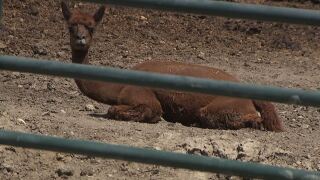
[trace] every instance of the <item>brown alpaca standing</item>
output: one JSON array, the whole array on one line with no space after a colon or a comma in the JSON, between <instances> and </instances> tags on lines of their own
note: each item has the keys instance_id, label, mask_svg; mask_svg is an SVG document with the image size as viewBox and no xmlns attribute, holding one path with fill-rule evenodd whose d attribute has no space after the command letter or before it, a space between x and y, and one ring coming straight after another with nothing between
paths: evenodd
<instances>
[{"instance_id":1,"label":"brown alpaca standing","mask_svg":"<svg viewBox=\"0 0 320 180\"><path fill-rule=\"evenodd\" d=\"M274 107L271 103L259 101L236 98L181 92L119 84L80 80L74 80L83 94L97 101L111 105L106 117L114 119L152 123L160 121L162 116L167 120L173 122L179 122L185 125L198 124L205 128L232 129L237 129L249 127L258 129L263 125L266 130L275 131L283 131L282 123L279 119ZM70 34L70 40L72 52L72 62L75 63L89 64L88 53L94 30L104 15L105 7L103 6L93 15L83 13L76 9L71 12L66 4L62 2L62 10L64 17L67 22ZM204 66L172 62L152 61L154 62L145 62L137 65L132 69L137 70L178 75L192 76L201 78L205 78L238 82L236 78L221 70Z\"/></svg>"}]
</instances>

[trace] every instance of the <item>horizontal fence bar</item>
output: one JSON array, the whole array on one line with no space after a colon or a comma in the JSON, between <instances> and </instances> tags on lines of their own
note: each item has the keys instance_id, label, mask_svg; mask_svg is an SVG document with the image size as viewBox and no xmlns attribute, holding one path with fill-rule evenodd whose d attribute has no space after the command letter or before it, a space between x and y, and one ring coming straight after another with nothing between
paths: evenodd
<instances>
[{"instance_id":1,"label":"horizontal fence bar","mask_svg":"<svg viewBox=\"0 0 320 180\"><path fill-rule=\"evenodd\" d=\"M294 8L277 7L262 5L258 5L239 3L228 2L211 0L79 0L81 1L108 4L120 5L133 7L148 8L160 10L176 11L181 12L202 14L227 17L232 18L237 18L257 20L271 21L278 22L283 22L296 24L313 25L320 26L320 11Z\"/></svg>"},{"instance_id":2,"label":"horizontal fence bar","mask_svg":"<svg viewBox=\"0 0 320 180\"><path fill-rule=\"evenodd\" d=\"M130 147L121 145L115 145L90 141L78 140L73 140L47 136L0 130L0 144L22 147L46 150L87 155L98 157L110 158L129 161L173 167L195 170L241 176L246 177L250 177L270 179L320 179L320 173L313 171L307 171L289 168L285 168L267 165L263 165L255 163L250 163L224 159L207 157L198 155L192 155L147 149Z\"/></svg>"},{"instance_id":3,"label":"horizontal fence bar","mask_svg":"<svg viewBox=\"0 0 320 180\"><path fill-rule=\"evenodd\" d=\"M100 67L89 65L75 64L44 60L37 60L23 57L7 56L0 56L0 69L49 75L52 75L71 78L92 80L117 83L128 84L140 86L145 86L155 88L159 88L202 93L216 95L271 101L290 104L306 105L320 107L320 91L308 91L297 89L293 89L256 85L248 85L239 83L224 81L213 80L183 76L170 75L120 69L107 67Z\"/></svg>"}]
</instances>

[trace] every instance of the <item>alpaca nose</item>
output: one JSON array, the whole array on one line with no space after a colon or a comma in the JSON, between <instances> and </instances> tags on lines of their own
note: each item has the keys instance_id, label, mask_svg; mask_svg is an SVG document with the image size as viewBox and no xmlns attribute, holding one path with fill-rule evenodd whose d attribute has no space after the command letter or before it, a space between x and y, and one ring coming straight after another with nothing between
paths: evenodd
<instances>
[{"instance_id":1,"label":"alpaca nose","mask_svg":"<svg viewBox=\"0 0 320 180\"><path fill-rule=\"evenodd\" d=\"M86 40L84 35L79 35L78 33L77 37L76 35L77 41L76 40L77 44L82 45L86 45Z\"/></svg>"}]
</instances>

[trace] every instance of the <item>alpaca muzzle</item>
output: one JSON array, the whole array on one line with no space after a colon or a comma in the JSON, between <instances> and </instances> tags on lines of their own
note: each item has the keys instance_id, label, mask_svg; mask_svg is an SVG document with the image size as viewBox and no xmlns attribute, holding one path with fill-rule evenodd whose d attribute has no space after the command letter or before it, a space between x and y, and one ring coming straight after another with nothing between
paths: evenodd
<instances>
[{"instance_id":1,"label":"alpaca muzzle","mask_svg":"<svg viewBox=\"0 0 320 180\"><path fill-rule=\"evenodd\" d=\"M76 42L77 45L81 46L85 46L87 43L85 39L84 38L82 39L78 39Z\"/></svg>"}]
</instances>

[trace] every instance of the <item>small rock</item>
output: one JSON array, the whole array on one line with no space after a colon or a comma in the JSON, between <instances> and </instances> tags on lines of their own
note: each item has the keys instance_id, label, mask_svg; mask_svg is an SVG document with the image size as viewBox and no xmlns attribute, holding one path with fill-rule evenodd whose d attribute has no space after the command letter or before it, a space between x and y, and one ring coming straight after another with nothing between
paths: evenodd
<instances>
[{"instance_id":1,"label":"small rock","mask_svg":"<svg viewBox=\"0 0 320 180\"><path fill-rule=\"evenodd\" d=\"M262 61L262 59L261 58L257 58L257 60L253 62L256 63L261 63Z\"/></svg>"},{"instance_id":2,"label":"small rock","mask_svg":"<svg viewBox=\"0 0 320 180\"><path fill-rule=\"evenodd\" d=\"M62 154L58 153L56 155L56 160L61 161L65 158L64 157Z\"/></svg>"},{"instance_id":3,"label":"small rock","mask_svg":"<svg viewBox=\"0 0 320 180\"><path fill-rule=\"evenodd\" d=\"M200 52L197 57L203 60L205 59L205 53L201 52Z\"/></svg>"},{"instance_id":4,"label":"small rock","mask_svg":"<svg viewBox=\"0 0 320 180\"><path fill-rule=\"evenodd\" d=\"M50 112L45 112L40 115L42 116L50 116Z\"/></svg>"},{"instance_id":5,"label":"small rock","mask_svg":"<svg viewBox=\"0 0 320 180\"><path fill-rule=\"evenodd\" d=\"M17 122L20 122L18 123L22 124L26 125L26 123L23 119L19 118L18 117Z\"/></svg>"},{"instance_id":6,"label":"small rock","mask_svg":"<svg viewBox=\"0 0 320 180\"><path fill-rule=\"evenodd\" d=\"M7 45L0 41L0 49L4 49L7 48Z\"/></svg>"},{"instance_id":7,"label":"small rock","mask_svg":"<svg viewBox=\"0 0 320 180\"><path fill-rule=\"evenodd\" d=\"M250 67L250 66L246 61L243 65L246 67Z\"/></svg>"},{"instance_id":8,"label":"small rock","mask_svg":"<svg viewBox=\"0 0 320 180\"><path fill-rule=\"evenodd\" d=\"M56 54L60 57L63 57L67 54L65 52L61 51Z\"/></svg>"},{"instance_id":9,"label":"small rock","mask_svg":"<svg viewBox=\"0 0 320 180\"><path fill-rule=\"evenodd\" d=\"M53 97L53 98L47 100L47 102L52 103L62 103L62 99Z\"/></svg>"},{"instance_id":10,"label":"small rock","mask_svg":"<svg viewBox=\"0 0 320 180\"><path fill-rule=\"evenodd\" d=\"M62 168L60 168L56 170L56 172L58 175L59 176L73 176L74 174L74 170L64 167Z\"/></svg>"},{"instance_id":11,"label":"small rock","mask_svg":"<svg viewBox=\"0 0 320 180\"><path fill-rule=\"evenodd\" d=\"M303 124L302 127L304 129L308 129L310 126L307 124Z\"/></svg>"},{"instance_id":12,"label":"small rock","mask_svg":"<svg viewBox=\"0 0 320 180\"><path fill-rule=\"evenodd\" d=\"M311 170L312 168L312 162L310 161L303 161L302 163L303 167L307 169L307 170Z\"/></svg>"},{"instance_id":13,"label":"small rock","mask_svg":"<svg viewBox=\"0 0 320 180\"><path fill-rule=\"evenodd\" d=\"M295 127L297 126L294 124L289 124L289 126L294 128Z\"/></svg>"},{"instance_id":14,"label":"small rock","mask_svg":"<svg viewBox=\"0 0 320 180\"><path fill-rule=\"evenodd\" d=\"M144 16L140 16L140 20L145 21L147 21L147 18Z\"/></svg>"},{"instance_id":15,"label":"small rock","mask_svg":"<svg viewBox=\"0 0 320 180\"><path fill-rule=\"evenodd\" d=\"M311 155L309 154L304 156L306 159L311 159Z\"/></svg>"},{"instance_id":16,"label":"small rock","mask_svg":"<svg viewBox=\"0 0 320 180\"><path fill-rule=\"evenodd\" d=\"M161 39L159 43L162 44L166 44L166 42L162 40Z\"/></svg>"},{"instance_id":17,"label":"small rock","mask_svg":"<svg viewBox=\"0 0 320 180\"><path fill-rule=\"evenodd\" d=\"M80 176L93 176L94 172L92 169L84 169L80 172Z\"/></svg>"},{"instance_id":18,"label":"small rock","mask_svg":"<svg viewBox=\"0 0 320 180\"><path fill-rule=\"evenodd\" d=\"M66 114L66 111L64 110L59 111L64 114Z\"/></svg>"},{"instance_id":19,"label":"small rock","mask_svg":"<svg viewBox=\"0 0 320 180\"><path fill-rule=\"evenodd\" d=\"M48 54L47 50L43 47L39 45L35 45L33 48L33 52L34 54L43 55L47 55Z\"/></svg>"},{"instance_id":20,"label":"small rock","mask_svg":"<svg viewBox=\"0 0 320 180\"><path fill-rule=\"evenodd\" d=\"M0 167L0 169L4 169L8 172L13 172L14 169L13 166L5 163L2 163Z\"/></svg>"},{"instance_id":21,"label":"small rock","mask_svg":"<svg viewBox=\"0 0 320 180\"><path fill-rule=\"evenodd\" d=\"M28 13L34 16L37 16L39 14L39 10L34 6L32 6L29 8L29 12Z\"/></svg>"},{"instance_id":22,"label":"small rock","mask_svg":"<svg viewBox=\"0 0 320 180\"><path fill-rule=\"evenodd\" d=\"M88 111L94 111L96 109L94 105L90 104L88 104L85 106L85 110Z\"/></svg>"},{"instance_id":23,"label":"small rock","mask_svg":"<svg viewBox=\"0 0 320 180\"><path fill-rule=\"evenodd\" d=\"M21 76L21 73L17 72L12 72L12 76L14 76L16 78Z\"/></svg>"},{"instance_id":24,"label":"small rock","mask_svg":"<svg viewBox=\"0 0 320 180\"><path fill-rule=\"evenodd\" d=\"M55 86L51 83L47 83L47 89L51 91L54 90L55 90Z\"/></svg>"},{"instance_id":25,"label":"small rock","mask_svg":"<svg viewBox=\"0 0 320 180\"><path fill-rule=\"evenodd\" d=\"M97 164L101 163L100 162L100 160L98 159L92 159L91 158L90 163Z\"/></svg>"}]
</instances>

